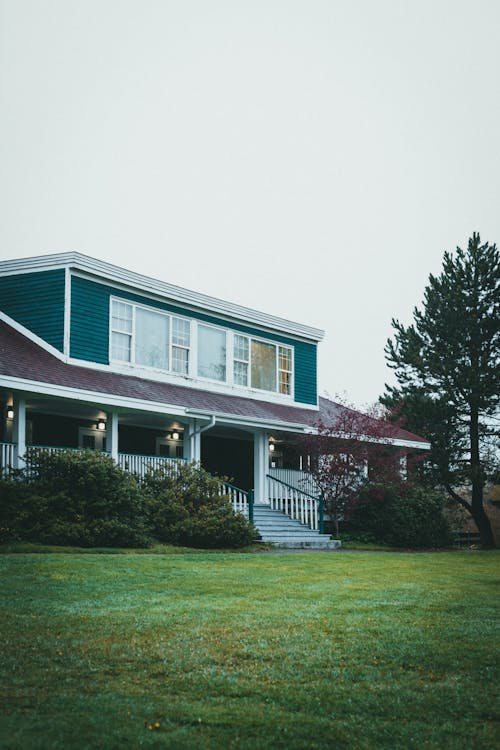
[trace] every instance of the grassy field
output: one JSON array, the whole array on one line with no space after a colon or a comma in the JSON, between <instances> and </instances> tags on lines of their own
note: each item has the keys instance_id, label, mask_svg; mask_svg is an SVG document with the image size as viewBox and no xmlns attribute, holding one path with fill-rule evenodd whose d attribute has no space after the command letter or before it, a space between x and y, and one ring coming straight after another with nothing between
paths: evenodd
<instances>
[{"instance_id":1,"label":"grassy field","mask_svg":"<svg viewBox=\"0 0 500 750\"><path fill-rule=\"evenodd\" d=\"M498 746L498 718L494 702L500 684L497 647L499 553L478 552L411 554L343 552L310 554L186 554L182 555L0 554L2 615L1 619L0 748L32 749L213 748L322 748L335 749L418 748L490 750Z\"/></svg>"}]
</instances>

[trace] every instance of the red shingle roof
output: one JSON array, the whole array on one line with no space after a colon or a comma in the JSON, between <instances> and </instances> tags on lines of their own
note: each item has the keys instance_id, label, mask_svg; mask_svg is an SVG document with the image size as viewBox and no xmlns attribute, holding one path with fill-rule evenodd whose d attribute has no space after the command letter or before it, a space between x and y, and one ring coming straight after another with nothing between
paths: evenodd
<instances>
[{"instance_id":1,"label":"red shingle roof","mask_svg":"<svg viewBox=\"0 0 500 750\"><path fill-rule=\"evenodd\" d=\"M0 375L76 389L96 392L100 394L159 403L223 415L259 420L265 423L278 423L294 425L314 426L320 419L326 422L340 412L344 407L324 398L319 398L319 411L237 396L215 393L198 389L122 374L64 363L55 356L0 320ZM390 431L389 437L416 442L427 443L425 439L394 426Z\"/></svg>"}]
</instances>

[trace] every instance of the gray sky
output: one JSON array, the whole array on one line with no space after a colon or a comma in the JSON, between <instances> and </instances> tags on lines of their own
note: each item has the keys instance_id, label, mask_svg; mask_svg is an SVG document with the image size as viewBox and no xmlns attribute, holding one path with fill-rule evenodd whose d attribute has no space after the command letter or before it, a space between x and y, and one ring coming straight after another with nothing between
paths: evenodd
<instances>
[{"instance_id":1,"label":"gray sky","mask_svg":"<svg viewBox=\"0 0 500 750\"><path fill-rule=\"evenodd\" d=\"M332 395L343 392L357 405L374 402L392 376L385 364L383 349L393 316L409 323L414 305L420 303L429 272L439 273L443 251L464 245L475 229L489 242L500 242L500 3L496 0L307 0L232 0L0 0L0 201L0 258L76 250L182 286L326 329L327 335L320 347L320 389Z\"/></svg>"}]
</instances>

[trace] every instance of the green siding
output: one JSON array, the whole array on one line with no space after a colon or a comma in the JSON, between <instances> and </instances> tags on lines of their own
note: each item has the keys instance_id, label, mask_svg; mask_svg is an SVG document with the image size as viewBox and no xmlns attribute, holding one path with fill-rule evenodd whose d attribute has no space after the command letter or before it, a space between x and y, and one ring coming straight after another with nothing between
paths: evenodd
<instances>
[{"instance_id":1,"label":"green siding","mask_svg":"<svg viewBox=\"0 0 500 750\"><path fill-rule=\"evenodd\" d=\"M0 309L15 320L59 350L63 352L64 340L64 315L65 273L64 269L58 269L0 277Z\"/></svg>"},{"instance_id":2,"label":"green siding","mask_svg":"<svg viewBox=\"0 0 500 750\"><path fill-rule=\"evenodd\" d=\"M270 333L242 324L233 323L213 315L195 312L176 305L150 299L146 297L76 276L72 280L71 303L71 324L70 355L76 358L104 364L109 364L109 319L110 295L175 314L190 317L200 321L222 326L253 336L265 338L295 347L295 402L317 404L317 346L313 343L308 343Z\"/></svg>"}]
</instances>

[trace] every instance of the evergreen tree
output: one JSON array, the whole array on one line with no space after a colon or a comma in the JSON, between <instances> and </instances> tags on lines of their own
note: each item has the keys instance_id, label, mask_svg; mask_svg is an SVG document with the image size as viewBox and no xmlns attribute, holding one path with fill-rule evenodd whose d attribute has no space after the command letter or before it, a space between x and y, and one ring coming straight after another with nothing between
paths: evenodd
<instances>
[{"instance_id":1,"label":"evergreen tree","mask_svg":"<svg viewBox=\"0 0 500 750\"><path fill-rule=\"evenodd\" d=\"M396 320L391 321L396 335L387 342L385 350L389 366L395 371L399 387L387 387L381 402L393 409L397 404L399 412L406 420L406 426L426 436L432 443L431 465L434 479L446 489L451 497L470 512L481 534L481 544L485 548L494 546L494 537L483 504L484 485L495 469L496 451L492 441L499 436L494 424L498 416L500 389L500 340L499 253L495 244L482 243L477 232L468 241L467 251L457 248L456 255L445 252L442 271L438 277L431 275L425 289L422 310L415 308L413 324L406 327ZM463 491L464 487L470 487L470 497Z\"/></svg>"}]
</instances>

